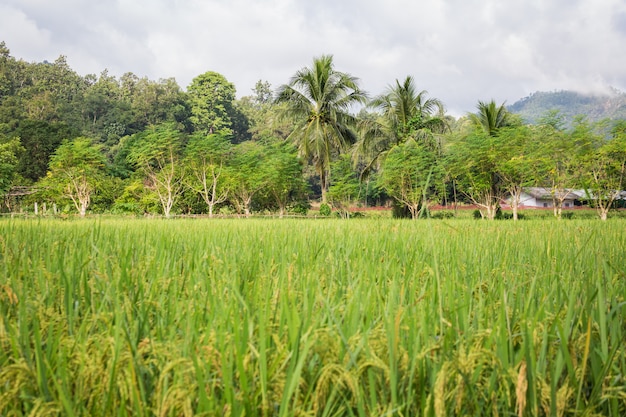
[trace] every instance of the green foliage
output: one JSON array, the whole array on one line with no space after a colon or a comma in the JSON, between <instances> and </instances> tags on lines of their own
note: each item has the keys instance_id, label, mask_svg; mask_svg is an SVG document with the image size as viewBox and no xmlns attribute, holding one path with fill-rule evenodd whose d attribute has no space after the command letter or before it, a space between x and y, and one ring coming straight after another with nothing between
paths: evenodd
<instances>
[{"instance_id":1,"label":"green foliage","mask_svg":"<svg viewBox=\"0 0 626 417\"><path fill-rule=\"evenodd\" d=\"M284 142L266 146L266 153L263 161L265 182L262 192L266 193L268 198L277 206L281 218L289 207L295 208L301 212L306 208L308 211L308 187L303 176L303 168L301 160L297 156L297 152L294 146Z\"/></svg>"},{"instance_id":2,"label":"green foliage","mask_svg":"<svg viewBox=\"0 0 626 417\"><path fill-rule=\"evenodd\" d=\"M3 197L13 184L17 171L18 160L17 155L24 151L23 147L21 146L19 138L7 139L2 138L0 133L0 197Z\"/></svg>"},{"instance_id":3,"label":"green foliage","mask_svg":"<svg viewBox=\"0 0 626 417\"><path fill-rule=\"evenodd\" d=\"M435 219L450 219L455 217L455 213L452 211L442 210L438 210L440 211L433 212L431 213L430 218Z\"/></svg>"},{"instance_id":4,"label":"green foliage","mask_svg":"<svg viewBox=\"0 0 626 417\"><path fill-rule=\"evenodd\" d=\"M70 141L64 141L57 149L50 159L50 169L46 178L39 183L41 187L47 189L47 194L57 201L60 197L70 199L81 216L85 216L87 210L90 205L92 196L104 179L105 173L105 159L99 145L94 145L90 138L80 137Z\"/></svg>"},{"instance_id":5,"label":"green foliage","mask_svg":"<svg viewBox=\"0 0 626 417\"><path fill-rule=\"evenodd\" d=\"M506 192L498 174L498 165L500 161L500 149L497 145L497 138L481 130L473 129L451 144L446 159L447 171L456 182L458 189L474 203L480 206L486 213L486 217L493 219L497 205Z\"/></svg>"},{"instance_id":6,"label":"green foliage","mask_svg":"<svg viewBox=\"0 0 626 417\"><path fill-rule=\"evenodd\" d=\"M232 146L228 136L221 134L196 134L191 136L185 150L184 164L189 172L187 176L187 186L196 193L200 195L208 208L209 216L213 216L214 207L226 201L228 194L228 167Z\"/></svg>"},{"instance_id":7,"label":"green foliage","mask_svg":"<svg viewBox=\"0 0 626 417\"><path fill-rule=\"evenodd\" d=\"M471 121L475 127L481 129L485 133L491 136L497 136L498 130L511 124L511 117L507 110L503 104L499 106L493 100L489 102L485 102L479 101L477 107L477 113L471 113L469 116Z\"/></svg>"},{"instance_id":8,"label":"green foliage","mask_svg":"<svg viewBox=\"0 0 626 417\"><path fill-rule=\"evenodd\" d=\"M592 122L598 122L605 119L617 120L626 118L626 93L615 90L606 94L598 94L592 95L568 91L536 92L518 101L509 107L510 112L519 114L526 123L541 123L548 112L558 112L560 125L564 128L572 127L577 116L584 115Z\"/></svg>"},{"instance_id":9,"label":"green foliage","mask_svg":"<svg viewBox=\"0 0 626 417\"><path fill-rule=\"evenodd\" d=\"M388 194L402 205L408 208L412 218L416 219L422 210L426 208L429 200L435 196L435 184L439 184L442 177L442 171L440 166L437 162L435 152L420 143L410 140L391 149L385 159L379 181Z\"/></svg>"},{"instance_id":10,"label":"green foliage","mask_svg":"<svg viewBox=\"0 0 626 417\"><path fill-rule=\"evenodd\" d=\"M252 205L254 197L267 185L267 179L266 166L263 164L267 155L267 149L261 144L257 142L247 141L234 146L228 179L229 200L239 214L243 214L249 217L252 213Z\"/></svg>"},{"instance_id":11,"label":"green foliage","mask_svg":"<svg viewBox=\"0 0 626 417\"><path fill-rule=\"evenodd\" d=\"M128 154L127 158L129 162L135 165L146 178L148 189L153 192L161 206L163 215L169 217L184 187L184 171L180 163L183 146L182 135L173 123L166 123L154 126L139 134L134 135L133 145Z\"/></svg>"},{"instance_id":12,"label":"green foliage","mask_svg":"<svg viewBox=\"0 0 626 417\"><path fill-rule=\"evenodd\" d=\"M49 159L54 152L64 139L69 139L75 136L67 124L59 122L50 122L27 119L21 121L13 133L14 137L19 137L24 150L19 155L18 168L18 173L24 178L34 182L46 175Z\"/></svg>"},{"instance_id":13,"label":"green foliage","mask_svg":"<svg viewBox=\"0 0 626 417\"><path fill-rule=\"evenodd\" d=\"M358 173L354 170L351 158L347 153L339 156L337 160L332 163L331 173L332 171L331 185L328 192L328 198L333 207L341 211L345 215L349 215L349 209L352 204L359 200L363 188Z\"/></svg>"},{"instance_id":14,"label":"green foliage","mask_svg":"<svg viewBox=\"0 0 626 417\"><path fill-rule=\"evenodd\" d=\"M580 159L582 165L581 169L592 174L590 175L581 175L580 181L590 198L590 204L596 207L601 219L606 220L608 215L608 211L613 207L615 202L621 198L621 192L626 185L626 121L614 126L611 139L606 140L596 136L594 149L583 153ZM593 140L593 135L585 135Z\"/></svg>"},{"instance_id":15,"label":"green foliage","mask_svg":"<svg viewBox=\"0 0 626 417\"><path fill-rule=\"evenodd\" d=\"M224 76L215 72L209 71L194 78L187 91L191 108L191 115L190 119L197 131L206 134L217 133L223 131L231 134L233 122L231 118L236 91L234 85L226 80Z\"/></svg>"},{"instance_id":16,"label":"green foliage","mask_svg":"<svg viewBox=\"0 0 626 417\"><path fill-rule=\"evenodd\" d=\"M311 207L311 206L308 200L301 199L296 201L295 201L288 206L288 212L294 214L306 216Z\"/></svg>"},{"instance_id":17,"label":"green foliage","mask_svg":"<svg viewBox=\"0 0 626 417\"><path fill-rule=\"evenodd\" d=\"M311 67L300 70L293 76L290 83L279 88L277 98L278 103L286 103L282 117L296 124L288 137L298 148L301 155L311 160L320 178L323 203L327 200L326 195L330 182L330 168L331 160L335 153L341 153L357 140L353 129L357 119L349 113L352 106L364 103L366 96L359 88L357 79L349 74L334 70L333 57L328 55L314 59Z\"/></svg>"},{"instance_id":18,"label":"green foliage","mask_svg":"<svg viewBox=\"0 0 626 417\"><path fill-rule=\"evenodd\" d=\"M330 216L330 215L332 211L330 205L326 203L322 203L320 206L319 210L319 214L322 216Z\"/></svg>"},{"instance_id":19,"label":"green foliage","mask_svg":"<svg viewBox=\"0 0 626 417\"><path fill-rule=\"evenodd\" d=\"M388 87L385 93L374 98L367 106L377 111L378 117L364 114L360 122L360 130L361 136L354 149L355 156L359 159L363 159L366 164L363 170L363 176L368 176L376 165L382 164L388 152L409 140L413 140L436 152L441 152L438 136L449 130L449 125L444 116L444 107L442 102L435 98L427 98L427 91L423 90L419 92L412 77L407 76L402 84L397 79L395 85Z\"/></svg>"}]
</instances>

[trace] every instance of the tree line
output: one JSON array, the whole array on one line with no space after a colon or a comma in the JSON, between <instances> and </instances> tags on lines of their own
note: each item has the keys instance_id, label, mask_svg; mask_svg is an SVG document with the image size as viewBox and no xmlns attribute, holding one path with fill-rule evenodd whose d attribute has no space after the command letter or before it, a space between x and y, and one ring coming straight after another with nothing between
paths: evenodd
<instances>
[{"instance_id":1,"label":"tree line","mask_svg":"<svg viewBox=\"0 0 626 417\"><path fill-rule=\"evenodd\" d=\"M624 187L626 172L626 121L590 123L580 116L571 128L564 128L563 119L557 112L549 112L537 124L527 124L496 102L478 102L476 112L457 119L446 114L444 104L418 88L412 76L394 82L382 93L372 98L361 89L358 78L335 69L332 56L320 56L275 90L267 82L259 81L250 95L237 99L235 86L219 73L209 71L194 78L184 92L172 78L154 81L128 73L116 78L104 71L99 75L79 76L61 55L55 62L29 63L15 59L3 41L0 45L0 191L4 211L20 211L35 204L43 210L86 212L185 214L200 213L212 216L218 213L249 215L254 212L305 213L314 199L345 213L354 205L393 203L399 211L417 219L433 205L457 201L476 204L485 218L494 219L501 203L508 196L516 219L522 190L532 185L549 188L557 218L571 188L586 189L589 204L597 208L600 217L606 220L608 211L622 201L619 193Z\"/></svg>"}]
</instances>

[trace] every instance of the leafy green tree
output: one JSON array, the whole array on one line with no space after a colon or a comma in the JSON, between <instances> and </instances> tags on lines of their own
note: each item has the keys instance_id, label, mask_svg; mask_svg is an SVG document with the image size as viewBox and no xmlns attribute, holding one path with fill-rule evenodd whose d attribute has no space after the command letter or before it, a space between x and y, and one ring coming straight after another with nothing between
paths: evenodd
<instances>
[{"instance_id":1,"label":"leafy green tree","mask_svg":"<svg viewBox=\"0 0 626 417\"><path fill-rule=\"evenodd\" d=\"M584 153L582 160L582 171L588 174L583 177L582 184L586 191L590 202L596 209L601 220L607 220L609 211L617 199L621 198L622 191L626 185L626 121L620 121L613 129L611 139L597 138L597 146L593 151Z\"/></svg>"},{"instance_id":2,"label":"leafy green tree","mask_svg":"<svg viewBox=\"0 0 626 417\"><path fill-rule=\"evenodd\" d=\"M341 154L332 164L332 183L329 189L328 194L329 200L334 209L338 209L340 214L346 218L350 218L350 206L359 200L360 195L363 191L363 187L358 174L355 170L351 158L349 154Z\"/></svg>"},{"instance_id":3,"label":"leafy green tree","mask_svg":"<svg viewBox=\"0 0 626 417\"><path fill-rule=\"evenodd\" d=\"M253 101L256 105L260 106L266 104L271 104L273 100L273 94L272 90L271 85L268 81L258 80L253 89Z\"/></svg>"},{"instance_id":4,"label":"leafy green tree","mask_svg":"<svg viewBox=\"0 0 626 417\"><path fill-rule=\"evenodd\" d=\"M384 161L379 181L388 194L409 210L413 219L417 219L421 212L427 209L429 200L433 197L436 184L440 183L442 169L438 166L436 152L423 144L410 140L400 145L394 146L387 155Z\"/></svg>"},{"instance_id":5,"label":"leafy green tree","mask_svg":"<svg viewBox=\"0 0 626 417\"><path fill-rule=\"evenodd\" d=\"M24 178L33 182L46 175L50 156L57 148L65 138L70 138L75 136L73 131L68 125L62 122L51 122L26 119L21 121L12 135L20 138L22 146L26 150L18 155L18 173Z\"/></svg>"},{"instance_id":6,"label":"leafy green tree","mask_svg":"<svg viewBox=\"0 0 626 417\"><path fill-rule=\"evenodd\" d=\"M494 219L501 200L506 197L506 190L501 181L498 170L499 151L497 141L495 137L480 129L473 129L468 133L462 133L460 138L453 142L449 147L446 159L447 170L458 186L459 190L471 201L479 207L482 216L490 220Z\"/></svg>"},{"instance_id":7,"label":"leafy green tree","mask_svg":"<svg viewBox=\"0 0 626 417\"><path fill-rule=\"evenodd\" d=\"M228 166L230 155L232 151L232 145L227 135L219 134L195 134L190 139L186 147L184 164L188 170L187 183L192 190L200 195L207 205L209 217L213 217L215 206L225 202L228 196Z\"/></svg>"},{"instance_id":8,"label":"leafy green tree","mask_svg":"<svg viewBox=\"0 0 626 417\"><path fill-rule=\"evenodd\" d=\"M266 164L265 165L266 151L263 145L257 142L247 141L236 145L233 149L233 155L230 166L229 181L228 187L229 191L229 201L232 203L239 214L243 214L247 217L251 216L253 198L267 185Z\"/></svg>"},{"instance_id":9,"label":"leafy green tree","mask_svg":"<svg viewBox=\"0 0 626 417\"><path fill-rule=\"evenodd\" d=\"M536 185L541 179L537 171L537 158L541 135L540 134L541 129L536 127L520 125L515 127L501 128L495 140L495 146L499 155L496 159L496 169L503 188L507 190L510 197L510 203L514 220L518 220L519 207L522 193L525 187Z\"/></svg>"},{"instance_id":10,"label":"leafy green tree","mask_svg":"<svg viewBox=\"0 0 626 417\"><path fill-rule=\"evenodd\" d=\"M296 144L301 155L311 159L320 178L322 198L322 202L327 202L327 193L330 182L330 163L334 155L344 151L357 140L354 128L357 118L350 113L353 106L365 103L366 95L358 86L358 79L348 74L334 70L332 55L326 55L314 59L311 67L302 69L293 76L288 84L282 86L278 89L277 98L278 103L287 103L282 116L294 123L294 127L288 138Z\"/></svg>"},{"instance_id":11,"label":"leafy green tree","mask_svg":"<svg viewBox=\"0 0 626 417\"><path fill-rule=\"evenodd\" d=\"M191 115L190 119L194 126L196 131L207 134L217 133L223 131L226 133L232 133L232 124L231 115L233 112L233 102L235 99L236 90L234 85L226 80L224 76L215 72L209 71L194 78L187 90L191 111Z\"/></svg>"},{"instance_id":12,"label":"leafy green tree","mask_svg":"<svg viewBox=\"0 0 626 417\"><path fill-rule=\"evenodd\" d=\"M253 89L251 95L245 96L236 102L237 107L247 121L249 138L253 140L263 141L265 143L273 142L279 138L284 140L288 135L288 130L291 126L285 120L280 120L278 108L285 105L277 105L273 99L273 93L269 82L259 80Z\"/></svg>"},{"instance_id":13,"label":"leafy green tree","mask_svg":"<svg viewBox=\"0 0 626 417\"><path fill-rule=\"evenodd\" d=\"M525 170L526 159L517 158L527 137L523 131L509 130L506 135L501 135L504 128L521 126L520 120L509 113L503 105L498 106L493 100L487 103L478 101L477 112L468 115L469 126L461 126L457 139L449 148L446 163L448 171L465 195L480 208L481 216L494 220L501 201L505 199L508 191L514 194L513 199L518 203L522 184L526 182L520 170Z\"/></svg>"},{"instance_id":14,"label":"leafy green tree","mask_svg":"<svg viewBox=\"0 0 626 417\"><path fill-rule=\"evenodd\" d=\"M591 151L592 133L588 124L584 120L579 119L574 129L570 132L566 132L556 129L550 125L541 126L540 146L538 152L536 168L542 182L550 191L554 216L559 219L562 217L562 209L564 201L574 195L573 188L577 185L582 185L584 172L581 158L587 152Z\"/></svg>"},{"instance_id":15,"label":"leafy green tree","mask_svg":"<svg viewBox=\"0 0 626 417\"><path fill-rule=\"evenodd\" d=\"M132 114L130 110L130 105L127 101L123 100L123 93L116 78L110 75L105 69L93 84L88 86L84 94L82 106L82 112L85 124L84 129L101 142L110 146L116 143L126 132L126 126L132 122Z\"/></svg>"},{"instance_id":16,"label":"leafy green tree","mask_svg":"<svg viewBox=\"0 0 626 417\"><path fill-rule=\"evenodd\" d=\"M265 185L264 190L270 197L278 208L279 217L282 218L291 204L298 204L306 200L307 192L307 185L303 176L303 168L301 160L297 156L297 150L290 144L280 142L266 147L266 156L264 161Z\"/></svg>"},{"instance_id":17,"label":"leafy green tree","mask_svg":"<svg viewBox=\"0 0 626 417\"><path fill-rule=\"evenodd\" d=\"M432 149L438 149L437 136L449 129L442 102L435 98L427 98L427 90L418 91L414 79L408 75L402 83L398 80L381 95L377 96L369 103L369 107L376 110L380 117L363 119L361 123L362 136L355 146L355 156L364 158L368 161L363 174L367 174L378 163L382 163L387 153L394 147L402 144L411 139L419 142Z\"/></svg>"},{"instance_id":18,"label":"leafy green tree","mask_svg":"<svg viewBox=\"0 0 626 417\"><path fill-rule=\"evenodd\" d=\"M156 81L152 81L145 77L139 78L131 73L127 73L120 79L122 96L124 100L130 103L130 108L133 116L130 128L137 130L142 130L147 126L165 122L173 122L178 121L176 115L177 108L184 105L184 95L176 82L173 78L163 79Z\"/></svg>"},{"instance_id":19,"label":"leafy green tree","mask_svg":"<svg viewBox=\"0 0 626 417\"><path fill-rule=\"evenodd\" d=\"M169 217L176 201L183 189L184 170L180 163L182 148L182 135L173 123L165 123L150 127L145 131L135 135L133 145L128 155L129 162L135 165L145 176L148 188L156 193L165 217Z\"/></svg>"},{"instance_id":20,"label":"leafy green tree","mask_svg":"<svg viewBox=\"0 0 626 417\"><path fill-rule=\"evenodd\" d=\"M13 184L17 171L18 160L17 156L23 149L21 146L19 138L5 139L0 136L0 197L4 197Z\"/></svg>"},{"instance_id":21,"label":"leafy green tree","mask_svg":"<svg viewBox=\"0 0 626 417\"><path fill-rule=\"evenodd\" d=\"M80 137L70 141L64 141L50 158L50 169L47 176L43 182L44 186L51 186L60 190L63 196L69 198L81 216L85 216L93 194L105 175L105 159L101 151L101 147L93 144L90 138Z\"/></svg>"}]
</instances>

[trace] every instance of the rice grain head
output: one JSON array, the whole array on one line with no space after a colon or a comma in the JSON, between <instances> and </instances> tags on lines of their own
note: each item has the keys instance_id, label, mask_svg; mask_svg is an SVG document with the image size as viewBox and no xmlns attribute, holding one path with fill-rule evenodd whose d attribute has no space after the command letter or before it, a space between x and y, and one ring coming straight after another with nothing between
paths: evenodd
<instances>
[{"instance_id":1,"label":"rice grain head","mask_svg":"<svg viewBox=\"0 0 626 417\"><path fill-rule=\"evenodd\" d=\"M526 407L526 395L528 386L527 375L527 366L526 361L522 361L519 371L516 386L516 398L518 414L518 417L523 417L524 411Z\"/></svg>"}]
</instances>

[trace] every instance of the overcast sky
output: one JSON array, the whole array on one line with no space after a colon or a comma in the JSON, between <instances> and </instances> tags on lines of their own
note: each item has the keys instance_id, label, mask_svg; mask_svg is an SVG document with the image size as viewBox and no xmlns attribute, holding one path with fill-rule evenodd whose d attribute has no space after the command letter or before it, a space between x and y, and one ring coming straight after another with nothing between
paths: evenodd
<instances>
[{"instance_id":1,"label":"overcast sky","mask_svg":"<svg viewBox=\"0 0 626 417\"><path fill-rule=\"evenodd\" d=\"M117 77L128 71L154 80L173 77L184 90L194 77L207 71L217 71L235 84L239 96L250 94L258 79L269 81L274 88L287 82L296 71L310 64L314 57L326 54L334 55L335 68L360 78L362 88L372 95L379 94L397 79L412 75L421 89L442 100L451 114L460 115L474 110L478 100L494 100L511 104L533 92L567 89L582 91L600 91L610 86L626 90L626 0L242 0L3 0L0 4L0 39L5 41L13 56L30 62L51 61L64 54L71 67L81 75L98 74L105 69Z\"/></svg>"}]
</instances>

